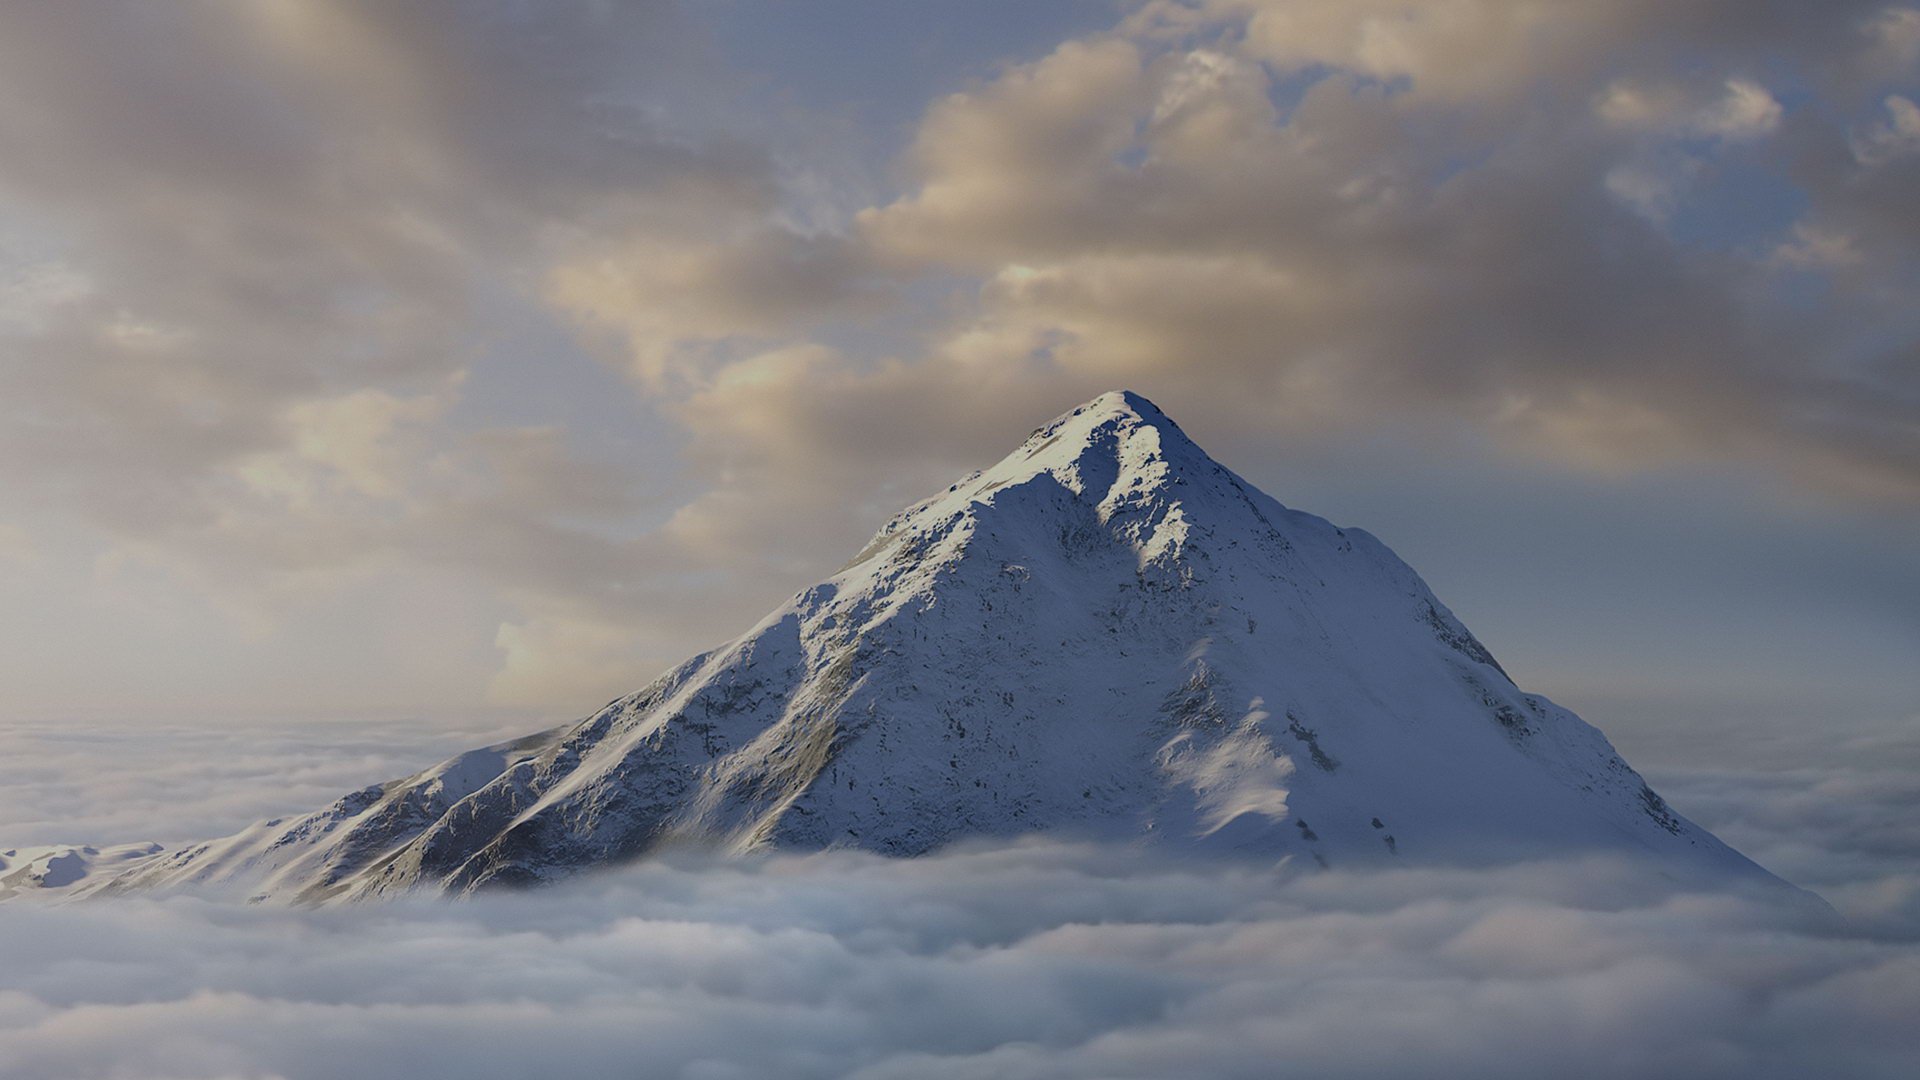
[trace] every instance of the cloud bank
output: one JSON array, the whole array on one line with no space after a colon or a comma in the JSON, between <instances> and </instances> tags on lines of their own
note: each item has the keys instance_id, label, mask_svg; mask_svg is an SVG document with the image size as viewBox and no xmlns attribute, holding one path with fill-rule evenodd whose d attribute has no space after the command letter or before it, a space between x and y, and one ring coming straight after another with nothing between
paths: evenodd
<instances>
[{"instance_id":1,"label":"cloud bank","mask_svg":"<svg viewBox=\"0 0 1920 1080\"><path fill-rule=\"evenodd\" d=\"M0 932L0 1071L11 1077L368 1077L409 1076L910 1077L1417 1076L1891 1077L1909 1075L1920 1054L1920 951L1910 938L1850 931L1818 913L1759 897L1670 892L1632 866L1604 863L1522 865L1501 871L1294 875L1264 866L1156 863L1129 852L1035 843L900 861L843 854L726 863L655 862L570 888L476 900L295 913L190 897L7 909Z\"/></svg>"},{"instance_id":2,"label":"cloud bank","mask_svg":"<svg viewBox=\"0 0 1920 1080\"><path fill-rule=\"evenodd\" d=\"M305 911L261 907L223 896L122 897L61 906L17 900L0 907L0 1075L23 1078L378 1077L400 1076L919 1077L1408 1076L1903 1077L1920 1061L1920 843L1915 741L1910 731L1776 755L1800 767L1668 769L1651 776L1679 809L1834 905L1830 913L1776 894L1695 892L1623 862L1596 860L1471 869L1303 873L1262 863L1181 861L1131 850L1037 840L897 861L848 852L723 861L684 858L649 862L543 891ZM388 774L414 769L445 747L394 739L369 726L295 740L277 732L49 730L10 737L0 762L37 761L0 777L0 846L44 839L114 841L214 831Z\"/></svg>"}]
</instances>

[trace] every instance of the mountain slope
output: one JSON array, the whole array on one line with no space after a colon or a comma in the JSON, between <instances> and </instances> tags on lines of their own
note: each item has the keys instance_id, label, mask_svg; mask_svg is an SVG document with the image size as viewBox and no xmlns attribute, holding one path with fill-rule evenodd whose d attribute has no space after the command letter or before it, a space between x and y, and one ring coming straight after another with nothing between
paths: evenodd
<instances>
[{"instance_id":1,"label":"mountain slope","mask_svg":"<svg viewBox=\"0 0 1920 1080\"><path fill-rule=\"evenodd\" d=\"M106 847L56 845L0 849L0 901L22 893L44 893L65 890L82 891L89 882L99 882L124 867L147 859L162 852L160 844L135 843Z\"/></svg>"},{"instance_id":2,"label":"mountain slope","mask_svg":"<svg viewBox=\"0 0 1920 1080\"><path fill-rule=\"evenodd\" d=\"M418 775L355 793L322 810L151 859L106 883L109 890L235 880L265 896L305 901L543 881L680 843L732 849L850 846L910 856L961 838L1061 831L1318 861L1491 859L1597 849L1647 854L1696 871L1765 874L1666 806L1592 726L1517 685L1404 563L1368 534L1285 508L1213 461L1149 401L1111 392L1039 429L1007 459L900 513L834 577L796 596L735 641L695 658L579 723L463 755Z\"/></svg>"}]
</instances>

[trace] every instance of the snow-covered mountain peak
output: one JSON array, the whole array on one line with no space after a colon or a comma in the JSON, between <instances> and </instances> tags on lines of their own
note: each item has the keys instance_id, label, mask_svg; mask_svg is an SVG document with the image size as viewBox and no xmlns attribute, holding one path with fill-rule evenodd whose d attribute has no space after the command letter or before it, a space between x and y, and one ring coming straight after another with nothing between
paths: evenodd
<instances>
[{"instance_id":1,"label":"snow-covered mountain peak","mask_svg":"<svg viewBox=\"0 0 1920 1080\"><path fill-rule=\"evenodd\" d=\"M1102 395L1036 429L1023 444L998 463L949 490L975 496L1046 473L1083 498L1097 504L1117 496L1161 489L1190 474L1214 474L1223 470L1170 419L1147 399L1130 391L1114 391Z\"/></svg>"},{"instance_id":2,"label":"snow-covered mountain peak","mask_svg":"<svg viewBox=\"0 0 1920 1080\"><path fill-rule=\"evenodd\" d=\"M879 554L900 548L903 537L958 531L962 541L947 547L951 552L968 546L963 542L981 533L981 521L1009 528L1017 518L1071 520L1103 530L1133 549L1141 568L1192 554L1197 539L1220 532L1278 539L1276 517L1287 512L1212 459L1176 423L1145 397L1125 390L1106 393L1036 429L1020 446L992 467L973 473L891 519L841 573L871 564Z\"/></svg>"},{"instance_id":3,"label":"snow-covered mountain peak","mask_svg":"<svg viewBox=\"0 0 1920 1080\"><path fill-rule=\"evenodd\" d=\"M1283 506L1215 462L1145 397L1123 391L1105 394L1041 427L1009 456L897 515L838 573L798 593L737 639L687 662L576 724L469 753L431 770L347 796L327 808L155 859L114 879L112 889L235 879L265 895L315 901L425 887L452 890L541 881L683 843L733 850L850 846L909 856L961 839L1050 831L1303 860L1302 866L1385 859L1476 860L1598 849L1634 852L1693 870L1763 876L1762 871L1669 808L1590 725L1515 683L1409 567L1371 536Z\"/></svg>"}]
</instances>

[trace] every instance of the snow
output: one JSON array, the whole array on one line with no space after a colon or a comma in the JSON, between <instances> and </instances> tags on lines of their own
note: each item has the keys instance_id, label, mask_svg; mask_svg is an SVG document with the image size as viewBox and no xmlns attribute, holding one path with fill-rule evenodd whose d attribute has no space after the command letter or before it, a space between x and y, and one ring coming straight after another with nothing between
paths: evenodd
<instances>
[{"instance_id":1,"label":"snow","mask_svg":"<svg viewBox=\"0 0 1920 1080\"><path fill-rule=\"evenodd\" d=\"M688 662L577 724L466 754L413 777L366 789L319 811L149 859L94 887L110 891L228 882L262 897L309 902L551 880L684 844L733 851L843 847L914 856L962 839L1043 832L1256 855L1320 866L1497 860L1598 850L1654 858L1679 873L1764 878L1765 872L1666 806L1593 727L1541 697L1523 692L1410 569L1372 536L1284 507L1214 461L1144 397L1115 391L1046 424L1003 461L898 514L839 572L784 604L737 640Z\"/></svg>"},{"instance_id":2,"label":"snow","mask_svg":"<svg viewBox=\"0 0 1920 1080\"><path fill-rule=\"evenodd\" d=\"M96 870L114 872L159 853L163 849L157 844L137 843L106 847L57 845L0 849L0 899L31 890L65 890L89 879Z\"/></svg>"}]
</instances>

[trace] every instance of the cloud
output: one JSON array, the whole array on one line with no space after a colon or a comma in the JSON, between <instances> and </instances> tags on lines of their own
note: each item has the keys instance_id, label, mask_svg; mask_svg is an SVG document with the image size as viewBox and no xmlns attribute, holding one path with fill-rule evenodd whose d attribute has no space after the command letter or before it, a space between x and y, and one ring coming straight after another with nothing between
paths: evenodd
<instances>
[{"instance_id":1,"label":"cloud","mask_svg":"<svg viewBox=\"0 0 1920 1080\"><path fill-rule=\"evenodd\" d=\"M1765 773L1734 769L1656 770L1653 777L1687 812L1754 859L1822 895L1859 924L1899 932L1920 924L1920 828L1914 825L1920 802L1920 785L1910 768L1914 747L1911 738L1871 740L1862 750L1887 756L1878 763L1849 765L1819 761Z\"/></svg>"},{"instance_id":2,"label":"cloud","mask_svg":"<svg viewBox=\"0 0 1920 1080\"><path fill-rule=\"evenodd\" d=\"M1887 7L1868 24L1867 33L1872 43L1866 53L1864 64L1872 74L1884 77L1910 73L1920 61L1920 9L1908 7Z\"/></svg>"},{"instance_id":3,"label":"cloud","mask_svg":"<svg viewBox=\"0 0 1920 1080\"><path fill-rule=\"evenodd\" d=\"M1890 177L1862 182L1860 162L1835 157L1850 129L1782 97L1799 79L1832 96L1884 34L1875 8L1830 25L1726 4L1676 12L1629 3L1558 7L1485 2L1365 4L1148 4L1109 31L1073 40L929 105L903 158L902 192L855 214L847 233L806 244L826 253L810 286L784 278L779 250L752 260L781 285L761 301L728 249L647 249L642 261L562 269L557 294L595 326L619 327L627 349L620 357L681 431L695 491L655 538L681 568L728 566L772 591L831 565L894 507L993 457L1058 406L1124 384L1210 431L1281 452L1386 433L1418 445L1472 432L1506 458L1546 468L1626 472L1728 462L1822 496L1909 507L1920 486L1900 300L1913 249L1892 238L1913 225ZM1696 244L1689 215L1764 175L1804 183L1810 206L1739 236ZM871 342L876 289L898 334Z\"/></svg>"},{"instance_id":4,"label":"cloud","mask_svg":"<svg viewBox=\"0 0 1920 1080\"><path fill-rule=\"evenodd\" d=\"M377 780L405 775L452 754L525 732L525 720L501 728L471 722L459 726L403 725L340 721L292 725L210 726L203 724L50 722L13 719L0 734L0 847L155 842L173 845L230 833L252 822L325 803Z\"/></svg>"},{"instance_id":5,"label":"cloud","mask_svg":"<svg viewBox=\"0 0 1920 1080\"><path fill-rule=\"evenodd\" d=\"M1752 896L1675 892L1629 866L1608 863L1534 864L1495 872L1293 873L1255 865L1156 862L1135 852L1039 843L896 861L852 854L651 863L572 887L453 904L416 902L313 913L254 907L200 898L130 899L53 908L10 906L0 939L0 1066L11 1076L520 1076L530 1071L661 1076L1268 1076L1277 1062L1316 1075L1365 1076L1694 1076L1904 1075L1920 1050L1911 1027L1920 957L1910 940L1850 931L1810 911Z\"/></svg>"},{"instance_id":6,"label":"cloud","mask_svg":"<svg viewBox=\"0 0 1920 1080\"><path fill-rule=\"evenodd\" d=\"M1920 107L1907 97L1891 94L1884 102L1886 118L1866 130L1853 144L1855 156L1865 165L1877 165L1920 152Z\"/></svg>"},{"instance_id":7,"label":"cloud","mask_svg":"<svg viewBox=\"0 0 1920 1080\"><path fill-rule=\"evenodd\" d=\"M1911 510L1920 485L1902 286L1911 282L1913 217L1885 178L1846 156L1849 102L1874 51L1899 34L1900 14L1862 3L1825 20L1725 3L1679 9L1632 3L1555 6L1472 0L1435 4L1381 2L1145 4L1110 31L1075 39L930 104L904 156L901 193L855 214L822 276L812 324L783 315L782 299L717 321L750 334L700 330L707 312L731 312L742 293L728 277L689 278L662 252L671 285L603 292L586 309L629 330L629 363L686 435L686 459L706 488L681 507L668 530L697 551L768 571L828 566L894 505L990 459L1059 403L1130 385L1221 436L1289 450L1387 433L1419 444L1473 432L1505 459L1604 474L1737 464L1795 492ZM1702 243L1698 218L1746 188L1786 183L1807 204ZM859 342L866 317L844 303L882 281L913 331L879 349ZM912 322L915 289L938 295Z\"/></svg>"},{"instance_id":8,"label":"cloud","mask_svg":"<svg viewBox=\"0 0 1920 1080\"><path fill-rule=\"evenodd\" d=\"M1755 138L1771 133L1779 126L1784 110L1766 88L1749 80L1735 78L1726 80L1722 97L1705 102L1689 101L1686 89L1672 85L1647 85L1624 80L1608 87L1595 109L1608 124L1630 129L1738 140Z\"/></svg>"},{"instance_id":9,"label":"cloud","mask_svg":"<svg viewBox=\"0 0 1920 1080\"><path fill-rule=\"evenodd\" d=\"M262 5L101 5L0 15L0 314L7 355L0 362L0 483L23 541L67 556L45 571L116 619L133 607L137 578L212 655L229 624L258 637L362 591L447 590L417 611L441 608L460 619L426 632L453 638L477 614L507 628L570 614L603 625L646 603L625 585L651 564L635 540L662 511L640 496L671 463L620 460L633 436L566 425L596 392L592 362L567 343L546 290L555 269L618 251L628 266L666 264L648 253L673 244L696 264L743 277L744 300L697 324L702 333L771 301L782 286L758 266L763 251L792 253L786 277L815 281L820 264L801 239L769 230L778 186L772 161L710 114L700 39L671 3L411 6L332 0ZM499 340L545 326L540 348L488 367ZM471 702L487 679L484 662L467 671ZM557 400L543 410L485 404L537 398ZM679 643L621 683L679 656ZM645 408L630 402L619 412L640 428ZM728 247L740 230L765 239Z\"/></svg>"},{"instance_id":10,"label":"cloud","mask_svg":"<svg viewBox=\"0 0 1920 1080\"><path fill-rule=\"evenodd\" d=\"M642 863L553 888L452 902L422 898L322 911L264 907L217 895L119 897L59 906L9 901L0 930L0 1072L10 1077L326 1077L566 1075L1120 1077L1271 1075L1275 1062L1319 1076L1615 1076L1624 1070L1656 1077L1906 1076L1920 1052L1910 1020L1920 992L1920 835L1909 825L1920 802L1911 729L1847 738L1809 724L1765 767L1655 770L1654 781L1689 815L1834 903L1835 915L1772 892L1704 892L1611 858L1487 867L1315 872L1254 861L1202 861L1042 838L897 861L847 851L728 860L688 856ZM255 814L284 813L497 735L360 725L294 735L268 730L46 727L12 730L0 753L0 848L51 839L113 841L165 833L203 837Z\"/></svg>"},{"instance_id":11,"label":"cloud","mask_svg":"<svg viewBox=\"0 0 1920 1080\"><path fill-rule=\"evenodd\" d=\"M1425 49L1442 58L1499 4L1457 4L1413 10L1385 4L1325 10L1338 32L1290 34L1282 56L1258 32L1262 17L1294 23L1318 5L1260 7L1234 53L1207 47L1149 54L1123 37L1069 45L985 88L938 104L920 133L918 190L861 218L870 239L884 250L987 272L980 322L1054 334L1053 361L1115 380L1178 376L1231 413L1230 394L1267 412L1275 401L1299 403L1344 427L1439 409L1580 459L1614 460L1630 449L1655 461L1692 453L1753 455L1871 485L1912 483L1911 462L1870 433L1796 422L1809 401L1850 395L1807 365L1819 325L1775 322L1764 267L1691 252L1659 227L1715 152L1615 144L1605 127L1743 143L1778 129L1784 109L1761 83L1728 75L1713 98L1614 78L1602 101L1603 129L1581 122L1575 87L1636 60L1635 49L1583 42L1587 66L1535 74L1557 90L1524 107L1534 117L1491 125L1479 95L1422 96ZM1327 64L1283 110L1283 71ZM1621 8L1608 9L1638 43L1658 29ZM1602 194L1609 188L1653 215L1654 224L1623 216ZM1411 78L1409 93L1387 91L1358 76ZM1723 41L1713 54L1724 64L1741 64L1739 44ZM1501 86L1531 96L1532 82L1516 75Z\"/></svg>"},{"instance_id":12,"label":"cloud","mask_svg":"<svg viewBox=\"0 0 1920 1080\"><path fill-rule=\"evenodd\" d=\"M806 235L776 224L750 226L743 235L699 236L677 242L650 235L630 235L557 266L550 275L546 294L551 303L590 324L618 330L630 349L626 362L637 381L651 390L670 392L733 354L717 347L730 343L751 344L783 339L827 318L870 311L879 300L861 280L860 250L832 235Z\"/></svg>"},{"instance_id":13,"label":"cloud","mask_svg":"<svg viewBox=\"0 0 1920 1080\"><path fill-rule=\"evenodd\" d=\"M1803 223L1795 228L1792 237L1775 249L1772 257L1777 264L1794 269L1835 269L1858 265L1862 258L1851 235L1830 232L1815 226Z\"/></svg>"},{"instance_id":14,"label":"cloud","mask_svg":"<svg viewBox=\"0 0 1920 1080\"><path fill-rule=\"evenodd\" d=\"M424 8L304 1L256 8L209 5L136 12L110 5L9 15L3 129L16 150L0 173L0 194L12 216L33 215L38 245L68 253L34 273L43 325L57 305L63 318L26 346L33 362L9 366L9 389L38 406L41 424L8 430L29 451L36 436L90 445L63 465L105 504L128 510L118 481L146 471L165 481L172 516L187 517L217 498L221 469L236 456L284 445L267 418L327 397L405 390L461 370L469 359L475 292L491 276L542 266L554 230L635 220L693 192L717 202L760 182L758 163L668 137L621 91L620 71L665 61L650 54L671 36L670 19L658 5L516 11L512 5L474 5L463 24L447 25ZM71 289L47 291L66 277L88 283L83 295Z\"/></svg>"},{"instance_id":15,"label":"cloud","mask_svg":"<svg viewBox=\"0 0 1920 1080\"><path fill-rule=\"evenodd\" d=\"M1621 45L1634 27L1625 5L1583 5L1577 10L1499 0L1442 0L1438 4L1406 0L1363 0L1357 3L1285 3L1268 0L1222 0L1197 6L1210 18L1245 22L1245 44L1251 54L1289 73L1329 64L1381 82L1404 81L1414 95L1444 101L1501 99L1540 80L1580 73L1594 52Z\"/></svg>"},{"instance_id":16,"label":"cloud","mask_svg":"<svg viewBox=\"0 0 1920 1080\"><path fill-rule=\"evenodd\" d=\"M552 615L500 626L495 640L505 659L488 687L488 699L503 704L536 707L586 688L627 685L643 662L636 652L632 626L590 618Z\"/></svg>"},{"instance_id":17,"label":"cloud","mask_svg":"<svg viewBox=\"0 0 1920 1080\"><path fill-rule=\"evenodd\" d=\"M1286 453L1391 438L1414 448L1472 444L1540 470L1652 471L1708 463L1766 475L1784 489L1909 512L1920 489L1909 312L1919 234L1899 103L1912 101L1912 9L1852 0L1814 12L1789 5L1245 0L1134 4L1107 30L1047 43L925 105L897 162L820 162L850 121L767 106L692 9L666 3L409 5L299 0L276 5L66 6L0 15L0 357L0 478L17 528L73 593L90 590L99 614L73 641L115 634L134 605L196 614L196 637L292 635L295 619L409 593L419 636L446 638L442 680L404 705L475 705L480 685L521 703L588 677L576 709L714 641L844 556L892 509L988 461L1061 407L1124 384L1224 441ZM351 648L308 650L337 688ZM593 641L583 666L556 643Z\"/></svg>"}]
</instances>

